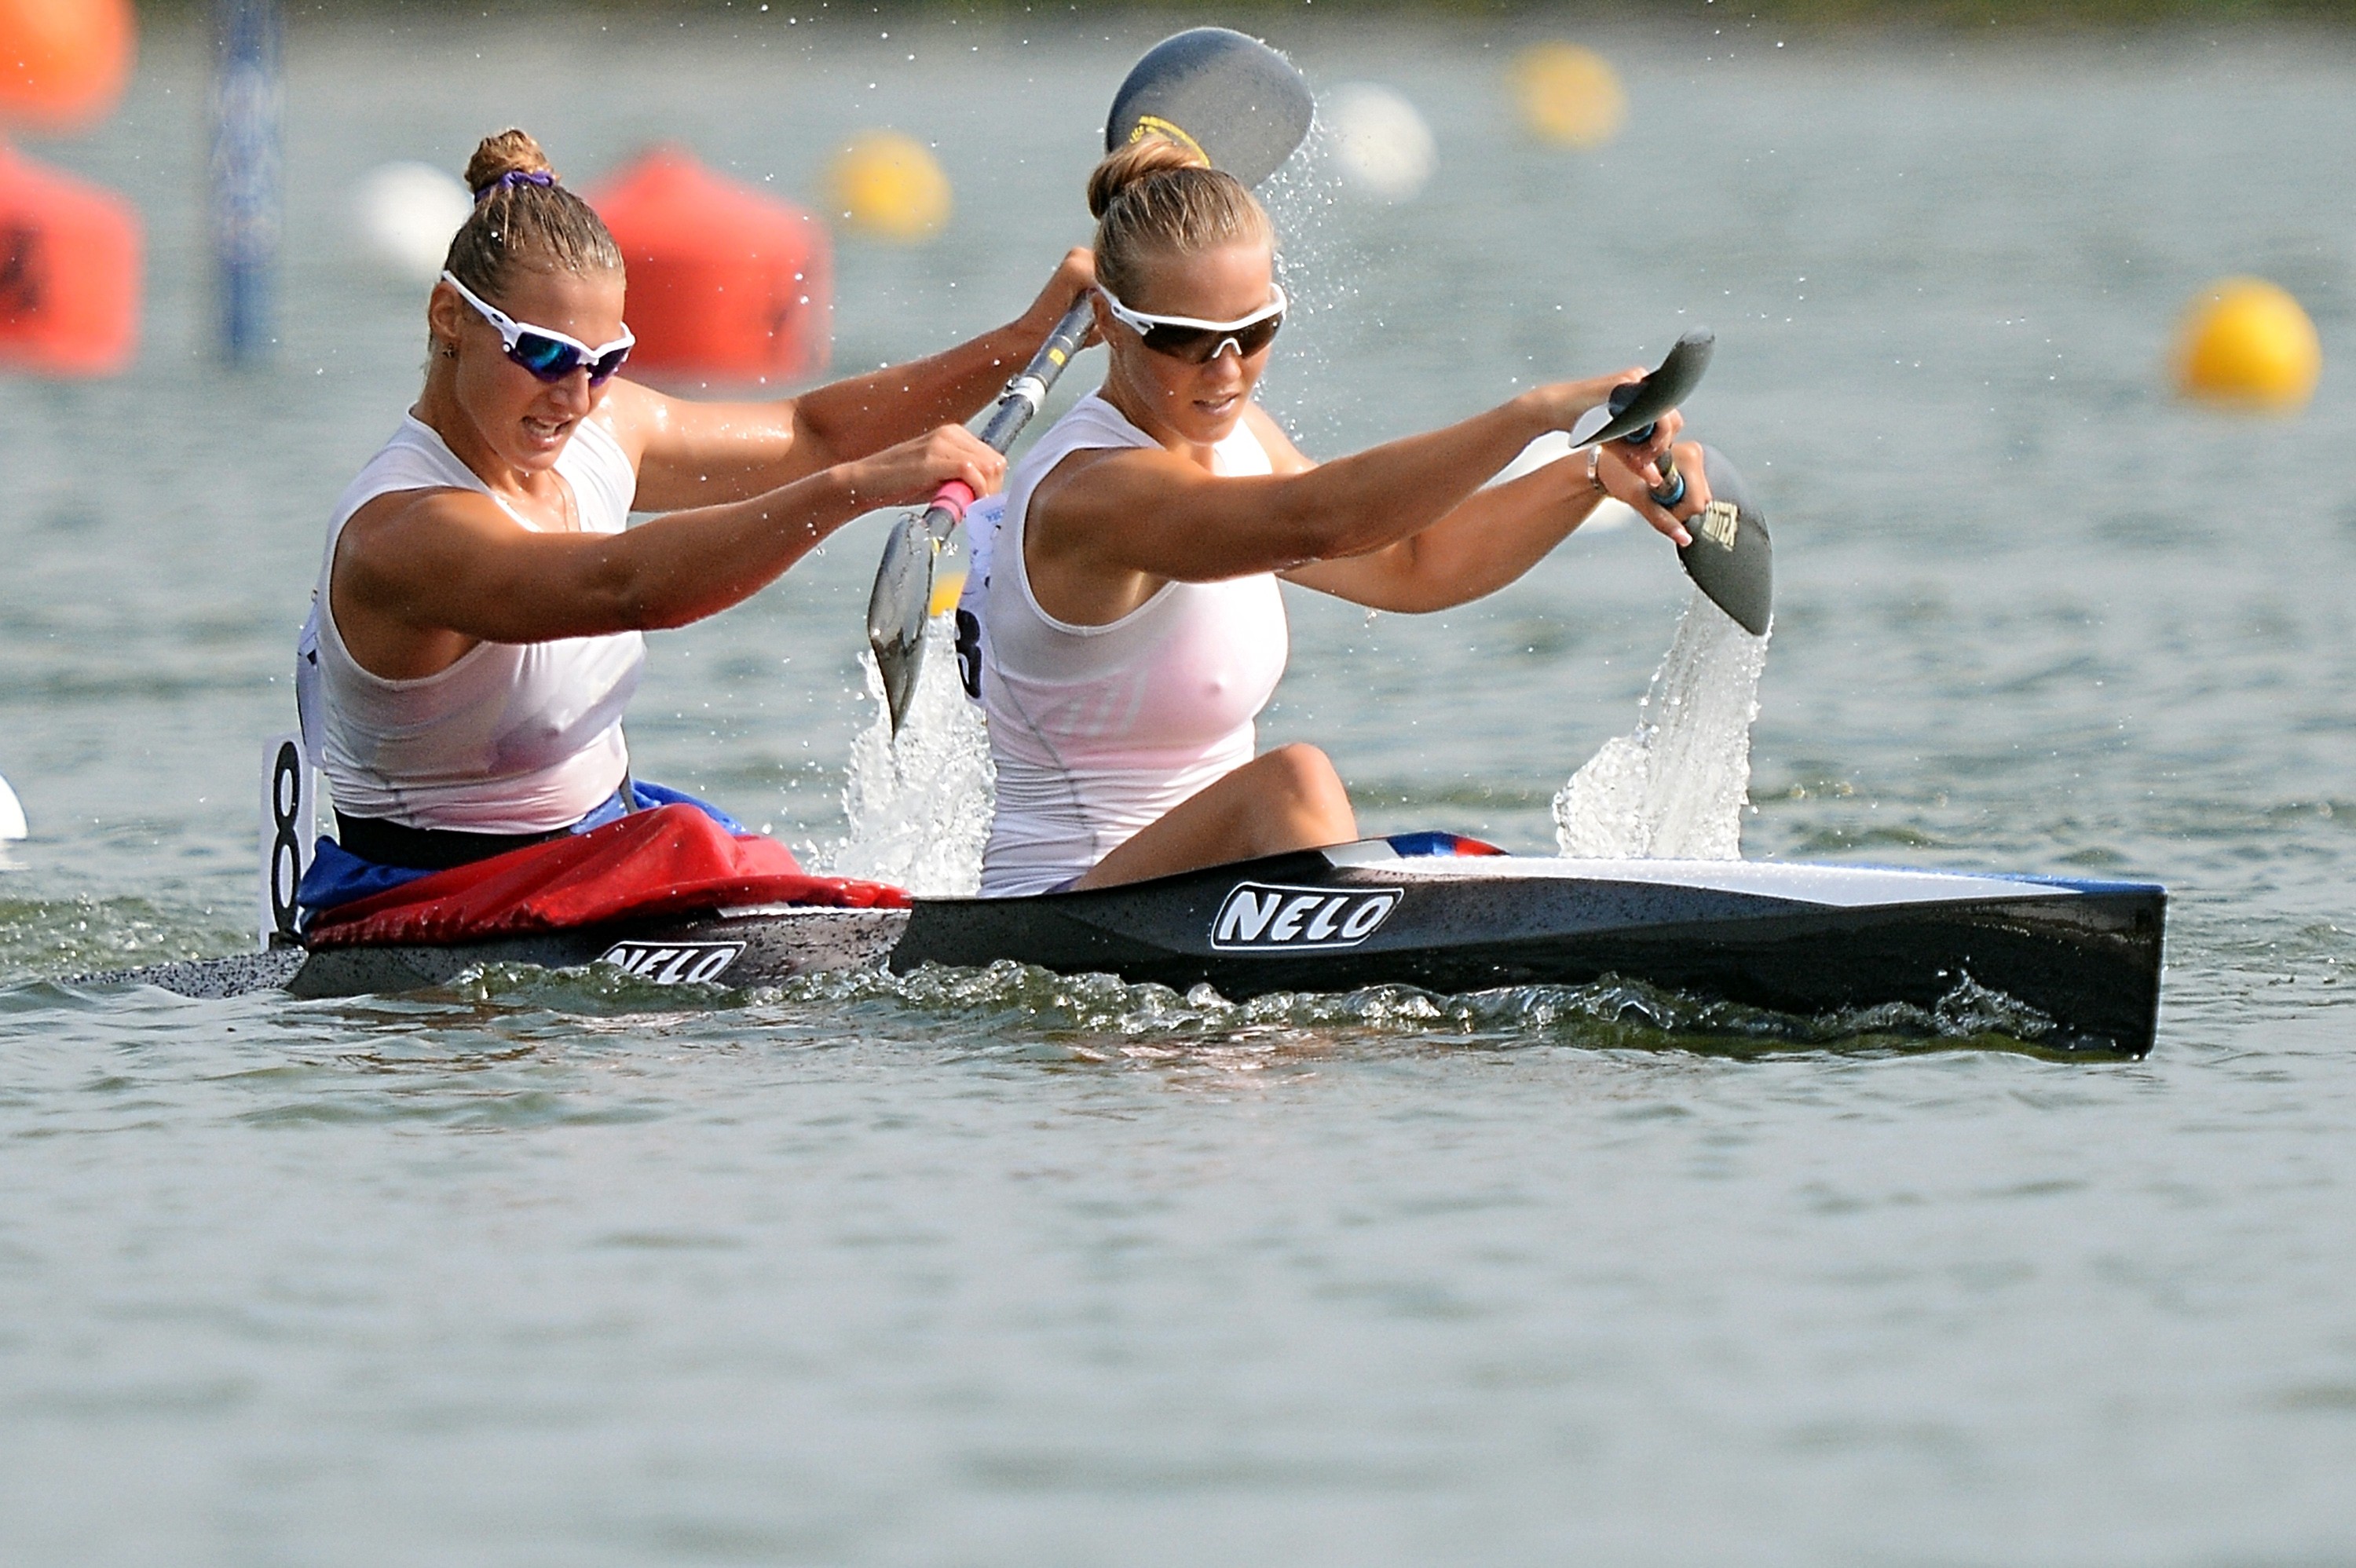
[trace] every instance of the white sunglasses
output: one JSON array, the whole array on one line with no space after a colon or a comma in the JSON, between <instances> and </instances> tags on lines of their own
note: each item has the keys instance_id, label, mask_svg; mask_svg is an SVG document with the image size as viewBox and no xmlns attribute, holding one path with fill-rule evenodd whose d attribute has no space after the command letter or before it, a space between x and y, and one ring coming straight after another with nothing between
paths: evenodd
<instances>
[{"instance_id":1,"label":"white sunglasses","mask_svg":"<svg viewBox=\"0 0 2356 1568\"><path fill-rule=\"evenodd\" d=\"M1117 320L1139 333L1147 349L1195 365L1207 364L1232 346L1240 358L1249 358L1269 346L1281 325L1289 304L1281 285L1271 285L1273 297L1271 304L1250 315L1231 322L1216 322L1136 311L1126 305L1108 289L1098 288Z\"/></svg>"},{"instance_id":2,"label":"white sunglasses","mask_svg":"<svg viewBox=\"0 0 2356 1568\"><path fill-rule=\"evenodd\" d=\"M620 338L595 349L563 333L517 321L481 299L446 269L440 276L500 334L507 357L541 380L554 384L586 366L591 385L601 385L622 368L637 340L625 324Z\"/></svg>"}]
</instances>

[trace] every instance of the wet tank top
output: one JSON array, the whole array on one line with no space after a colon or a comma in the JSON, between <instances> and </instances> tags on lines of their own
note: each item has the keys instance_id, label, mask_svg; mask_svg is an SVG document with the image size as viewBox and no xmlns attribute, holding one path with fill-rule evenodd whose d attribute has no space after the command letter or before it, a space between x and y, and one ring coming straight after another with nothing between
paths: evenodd
<instances>
[{"instance_id":1,"label":"wet tank top","mask_svg":"<svg viewBox=\"0 0 2356 1568\"><path fill-rule=\"evenodd\" d=\"M981 892L991 897L1044 891L1082 874L1144 827L1255 755L1256 720L1283 673L1289 651L1288 625L1278 581L1269 572L1209 583L1170 582L1118 622L1088 627L1058 621L1037 605L1023 564L1023 526L1032 491L1063 460L1078 451L1158 444L1097 394L1074 406L1012 469L996 536L976 543L971 602L978 605L980 688L997 776L996 809L983 862ZM1248 425L1241 425L1214 450L1215 472L1226 475L1269 475L1271 462Z\"/></svg>"},{"instance_id":2,"label":"wet tank top","mask_svg":"<svg viewBox=\"0 0 2356 1568\"><path fill-rule=\"evenodd\" d=\"M411 416L355 478L337 503L297 659L297 692L306 748L325 774L338 811L415 827L511 835L552 831L573 825L616 791L628 769L620 720L644 670L644 639L636 632L527 644L480 643L445 670L416 679L385 679L358 666L342 641L332 613L327 582L341 531L359 508L386 493L438 488L489 490L429 426ZM636 472L612 435L593 420L578 424L554 466L570 486L584 532L621 533L636 490Z\"/></svg>"}]
</instances>

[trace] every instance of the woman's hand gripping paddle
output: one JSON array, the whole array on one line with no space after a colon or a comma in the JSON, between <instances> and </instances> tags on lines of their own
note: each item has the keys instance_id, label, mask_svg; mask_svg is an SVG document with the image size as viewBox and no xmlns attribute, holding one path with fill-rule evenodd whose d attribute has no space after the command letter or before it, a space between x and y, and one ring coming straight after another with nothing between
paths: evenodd
<instances>
[{"instance_id":1,"label":"woman's hand gripping paddle","mask_svg":"<svg viewBox=\"0 0 2356 1568\"><path fill-rule=\"evenodd\" d=\"M888 536L872 589L866 629L884 682L892 725L896 734L914 694L922 655L924 628L931 613L937 558L976 496L964 482L952 480L943 485L926 509L905 511ZM1065 365L1083 344L1092 323L1092 307L1085 298L1066 312L1023 373L1009 383L983 432L984 443L1003 453L1039 408Z\"/></svg>"},{"instance_id":2,"label":"woman's hand gripping paddle","mask_svg":"<svg viewBox=\"0 0 2356 1568\"><path fill-rule=\"evenodd\" d=\"M1258 185L1283 164L1304 139L1313 118L1313 99L1302 76L1277 52L1255 39L1224 28L1204 27L1180 33L1153 47L1132 68L1115 96L1106 129L1107 152L1154 133L1194 150L1248 185ZM963 484L944 485L926 511L905 513L886 540L868 608L868 635L882 675L894 731L903 722L916 684L938 555L975 497ZM1022 374L1010 382L981 434L986 444L1004 453L1036 412L1062 370L1085 342L1093 315L1085 298L1069 310Z\"/></svg>"},{"instance_id":3,"label":"woman's hand gripping paddle","mask_svg":"<svg viewBox=\"0 0 2356 1568\"><path fill-rule=\"evenodd\" d=\"M1708 597L1752 635L1765 635L1772 615L1772 546L1762 517L1751 504L1740 475L1722 455L1705 447L1705 471L1712 500L1688 527L1694 542L1679 548L1680 559L1690 577ZM1569 433L1573 450L1615 439L1639 445L1650 439L1659 416L1683 404L1707 370L1714 346L1714 334L1699 327L1685 334L1653 374L1615 389L1608 403L1584 414ZM1687 484L1665 452L1658 464L1664 483L1651 498L1665 507L1684 500Z\"/></svg>"}]
</instances>

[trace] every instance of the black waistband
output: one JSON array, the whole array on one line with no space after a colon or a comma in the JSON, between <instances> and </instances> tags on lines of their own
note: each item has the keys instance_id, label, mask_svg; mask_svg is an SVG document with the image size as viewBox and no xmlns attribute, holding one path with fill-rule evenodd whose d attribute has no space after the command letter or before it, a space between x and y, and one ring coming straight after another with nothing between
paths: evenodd
<instances>
[{"instance_id":1,"label":"black waistband","mask_svg":"<svg viewBox=\"0 0 2356 1568\"><path fill-rule=\"evenodd\" d=\"M442 870L477 862L513 850L568 837L574 830L567 827L530 834L507 835L413 827L384 820L350 816L338 810L335 813L338 827L337 842L347 852L377 864L418 870ZM632 776L626 770L616 793L623 814L637 810Z\"/></svg>"},{"instance_id":2,"label":"black waistband","mask_svg":"<svg viewBox=\"0 0 2356 1568\"><path fill-rule=\"evenodd\" d=\"M378 864L419 870L440 870L480 861L509 851L568 837L571 831L568 827L533 834L506 835L413 827L384 820L350 816L337 810L338 843L347 852Z\"/></svg>"}]
</instances>

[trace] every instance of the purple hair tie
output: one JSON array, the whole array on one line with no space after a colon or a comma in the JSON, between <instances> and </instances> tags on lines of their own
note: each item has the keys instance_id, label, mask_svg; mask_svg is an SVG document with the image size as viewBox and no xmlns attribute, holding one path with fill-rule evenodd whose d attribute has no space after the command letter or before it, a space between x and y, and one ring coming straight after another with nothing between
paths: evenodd
<instances>
[{"instance_id":1,"label":"purple hair tie","mask_svg":"<svg viewBox=\"0 0 2356 1568\"><path fill-rule=\"evenodd\" d=\"M527 184L543 187L552 186L555 182L553 175L544 172L529 172L515 170L504 174L495 181L475 190L475 200L478 204L496 191Z\"/></svg>"}]
</instances>

